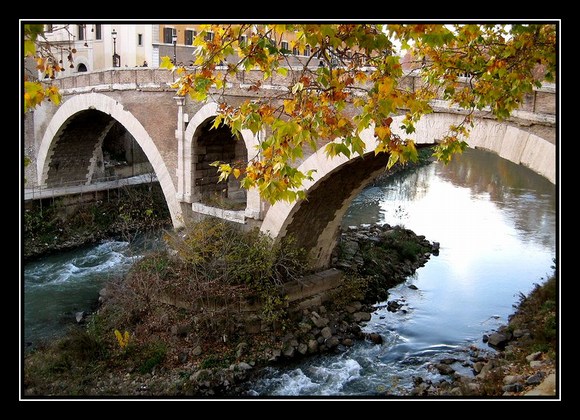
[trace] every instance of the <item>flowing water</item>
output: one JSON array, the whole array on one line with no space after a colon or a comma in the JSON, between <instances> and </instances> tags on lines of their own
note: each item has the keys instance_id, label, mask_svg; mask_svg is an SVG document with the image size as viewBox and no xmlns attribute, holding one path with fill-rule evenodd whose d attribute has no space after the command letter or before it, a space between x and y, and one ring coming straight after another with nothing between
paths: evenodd
<instances>
[{"instance_id":1,"label":"flowing water","mask_svg":"<svg viewBox=\"0 0 580 420\"><path fill-rule=\"evenodd\" d=\"M468 346L489 349L480 338L506 322L521 294L527 294L534 286L553 273L553 260L556 255L557 227L556 186L527 168L511 163L494 154L478 150L468 150L448 165L433 163L405 174L378 181L364 190L354 201L343 222L343 226L378 223L400 224L440 244L440 252L403 284L392 289L390 298L405 303L400 311L390 312L380 303L364 330L381 334L385 342L378 346L362 340L343 353L312 357L284 367L268 369L262 379L253 384L250 394L261 396L349 396L402 395L410 390L415 376L436 380L441 378L429 365L446 356L459 360L452 367L468 375L470 370L462 364L469 356ZM160 245L158 239L141 240L134 243L112 241L74 251L64 252L27 264L24 268L23 307L24 339L28 343L60 335L74 320L75 313L92 310L103 282L125 273L146 248Z\"/></svg>"},{"instance_id":2,"label":"flowing water","mask_svg":"<svg viewBox=\"0 0 580 420\"><path fill-rule=\"evenodd\" d=\"M136 260L140 259L145 251L162 246L160 233L137 236L131 243L124 241L109 241L69 251L53 254L26 264L24 268L23 302L23 336L27 349L39 341L50 340L62 336L70 326L76 322L76 314L80 312L90 313L95 308L100 290L107 281L125 274Z\"/></svg>"}]
</instances>

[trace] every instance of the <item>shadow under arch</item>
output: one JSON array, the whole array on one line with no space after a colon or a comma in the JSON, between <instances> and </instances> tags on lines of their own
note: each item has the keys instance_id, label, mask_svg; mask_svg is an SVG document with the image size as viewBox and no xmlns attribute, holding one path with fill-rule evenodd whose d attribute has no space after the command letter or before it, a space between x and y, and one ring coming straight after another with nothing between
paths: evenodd
<instances>
[{"instance_id":1,"label":"shadow under arch","mask_svg":"<svg viewBox=\"0 0 580 420\"><path fill-rule=\"evenodd\" d=\"M361 138L364 142L367 153L362 157L357 155L349 158L343 155L338 155L332 158L327 157L323 147L307 158L298 168L305 173L310 170L315 170L312 179L304 182L303 188L307 193L307 199L292 202L278 201L270 207L261 226L261 231L278 240L288 236L292 236L298 246L308 250L312 268L317 269L325 268L328 264L338 236L341 221L353 198L357 196L367 184L385 169L390 155L382 153L375 156L374 151L377 145L374 135L374 127L361 131Z\"/></svg>"},{"instance_id":2,"label":"shadow under arch","mask_svg":"<svg viewBox=\"0 0 580 420\"><path fill-rule=\"evenodd\" d=\"M116 100L106 95L97 93L89 93L74 96L62 103L48 125L41 142L38 153L37 166L38 185L45 185L48 175L51 153L56 140L70 119L79 113L89 110L96 110L108 115L122 125L133 137L145 154L155 173L162 189L171 217L174 228L183 227L183 217L180 205L176 196L176 190L164 161L154 142L145 129L135 116L128 111L124 109L123 105Z\"/></svg>"},{"instance_id":3,"label":"shadow under arch","mask_svg":"<svg viewBox=\"0 0 580 420\"><path fill-rule=\"evenodd\" d=\"M196 149L200 137L203 133L204 126L219 114L218 107L220 106L215 102L209 102L198 110L190 120L184 134L183 157L183 170L179 171L178 180L178 196L184 201L190 203L200 202L202 197L200 185L196 185L196 173L198 151ZM244 212L244 216L258 220L262 217L263 206L260 198L259 193L256 189L249 189L246 194L246 206ZM241 139L245 146L245 152L244 160L247 162L253 158L258 152L259 141L263 133L253 134L251 130L243 129L241 132Z\"/></svg>"}]
</instances>

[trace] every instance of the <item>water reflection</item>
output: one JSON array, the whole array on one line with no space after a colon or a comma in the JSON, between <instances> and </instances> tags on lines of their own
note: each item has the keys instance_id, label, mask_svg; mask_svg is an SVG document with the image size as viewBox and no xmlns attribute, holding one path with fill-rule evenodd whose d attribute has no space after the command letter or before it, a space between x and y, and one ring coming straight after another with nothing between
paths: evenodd
<instances>
[{"instance_id":1,"label":"water reflection","mask_svg":"<svg viewBox=\"0 0 580 420\"><path fill-rule=\"evenodd\" d=\"M447 165L437 165L437 171L440 177L451 182L455 185L469 188L474 196L487 196L497 207L506 212L525 241L534 242L540 241L545 246L554 247L554 232L556 208L555 191L555 186L544 177L521 165L517 165L490 152L480 150L468 149Z\"/></svg>"},{"instance_id":2,"label":"water reflection","mask_svg":"<svg viewBox=\"0 0 580 420\"><path fill-rule=\"evenodd\" d=\"M456 157L447 165L437 162L414 170L410 173L393 175L388 178L380 178L372 185L366 188L353 202L349 211L343 220L343 226L356 225L363 223L390 223L401 224L409 227L408 203L421 201L434 188L433 179L438 177L442 180L447 181L460 190L465 189L473 199L488 201L508 216L513 222L514 227L525 241L535 243L540 242L543 246L554 247L554 231L556 212L555 186L542 176L521 165L517 165L490 152L468 148L462 155ZM440 194L430 205L437 206L437 202L446 202L454 199L452 190L441 189ZM472 217L474 224L481 224L492 218L485 215L487 211L494 211L492 207L488 207L479 214ZM462 212L458 207L454 212ZM427 210L425 217L430 217Z\"/></svg>"}]
</instances>

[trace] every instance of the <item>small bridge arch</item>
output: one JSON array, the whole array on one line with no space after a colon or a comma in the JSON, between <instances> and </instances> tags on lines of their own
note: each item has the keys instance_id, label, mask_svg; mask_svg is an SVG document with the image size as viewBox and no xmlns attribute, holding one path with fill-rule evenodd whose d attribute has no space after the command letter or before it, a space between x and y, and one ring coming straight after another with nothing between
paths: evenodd
<instances>
[{"instance_id":1,"label":"small bridge arch","mask_svg":"<svg viewBox=\"0 0 580 420\"><path fill-rule=\"evenodd\" d=\"M145 154L155 173L162 189L174 226L178 227L183 225L183 219L180 205L176 196L176 190L166 165L158 149L150 136L137 118L124 108L122 104L107 95L96 93L73 95L60 106L48 125L42 139L39 149L36 163L37 167L38 185L45 185L49 177L50 163L56 150L57 143L62 136L66 136L66 128L76 118L83 113L89 111L99 111L109 118L100 118L100 126L94 140L94 147L97 147L115 121L119 122L133 137ZM86 168L87 182L90 182L90 176L91 166L94 162L94 156L84 156L83 163L90 162Z\"/></svg>"},{"instance_id":2,"label":"small bridge arch","mask_svg":"<svg viewBox=\"0 0 580 420\"><path fill-rule=\"evenodd\" d=\"M213 123L214 118L219 114L217 102L209 102L204 105L191 117L184 134L184 139L178 155L178 187L177 196L182 202L192 203L192 210L202 213L206 212L228 218L227 214L223 212L216 214L206 206L199 203L205 192L203 178L207 176L209 162L215 160L225 160L216 155L215 158L207 158L209 154L207 149L208 145L204 140L204 136L208 134L209 128L208 124ZM236 159L247 162L254 157L258 150L259 138L264 133L253 134L251 130L243 129L241 133L241 139L232 139ZM262 215L263 204L257 189L251 189L245 192L245 208L241 211L242 215L234 220L242 221L246 218L260 219ZM217 174L216 169L212 167L213 171Z\"/></svg>"}]
</instances>

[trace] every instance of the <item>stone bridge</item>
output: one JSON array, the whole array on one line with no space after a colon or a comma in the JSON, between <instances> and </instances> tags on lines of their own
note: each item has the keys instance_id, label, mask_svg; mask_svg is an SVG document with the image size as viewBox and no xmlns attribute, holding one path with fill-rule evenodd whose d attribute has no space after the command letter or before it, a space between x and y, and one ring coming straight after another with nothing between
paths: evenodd
<instances>
[{"instance_id":1,"label":"stone bridge","mask_svg":"<svg viewBox=\"0 0 580 420\"><path fill-rule=\"evenodd\" d=\"M33 161L26 169L27 187L48 188L71 182L90 185L109 175L125 176L154 173L164 193L174 226L181 227L190 221L208 214L259 228L276 239L293 234L310 253L315 267L322 268L327 265L343 216L353 198L386 167L388 154L374 155L375 142L372 127L362 133L368 152L364 156L327 158L322 148L305 156L299 166L304 170L315 169L314 179L306 183L308 200L292 203L280 202L270 206L253 190L246 191L234 180L218 184L216 168L209 165L215 161L249 161L256 152L256 146L265 132L254 136L249 130L242 132L243 141L236 141L227 129L209 129L217 112L217 102L208 101L203 103L176 96L168 83L173 81L173 73L163 69L129 68L82 74L55 80L63 95L63 103L57 107L47 103L24 117L24 153ZM556 177L556 96L554 86L545 86L528 95L522 106L508 121L499 122L483 112L476 115L475 126L468 141L469 147L488 150L518 164L524 165L555 183ZM435 112L424 117L418 124L415 137L419 148L431 145L446 132L450 124L460 119L464 110L451 108L445 101L433 101ZM226 91L226 100L234 106L249 98L278 94L289 84L282 76L264 80L260 91L248 90L252 80L262 80L262 73L257 71L241 75ZM411 74L405 80L411 90L420 81ZM399 127L396 116L392 127Z\"/></svg>"}]
</instances>

